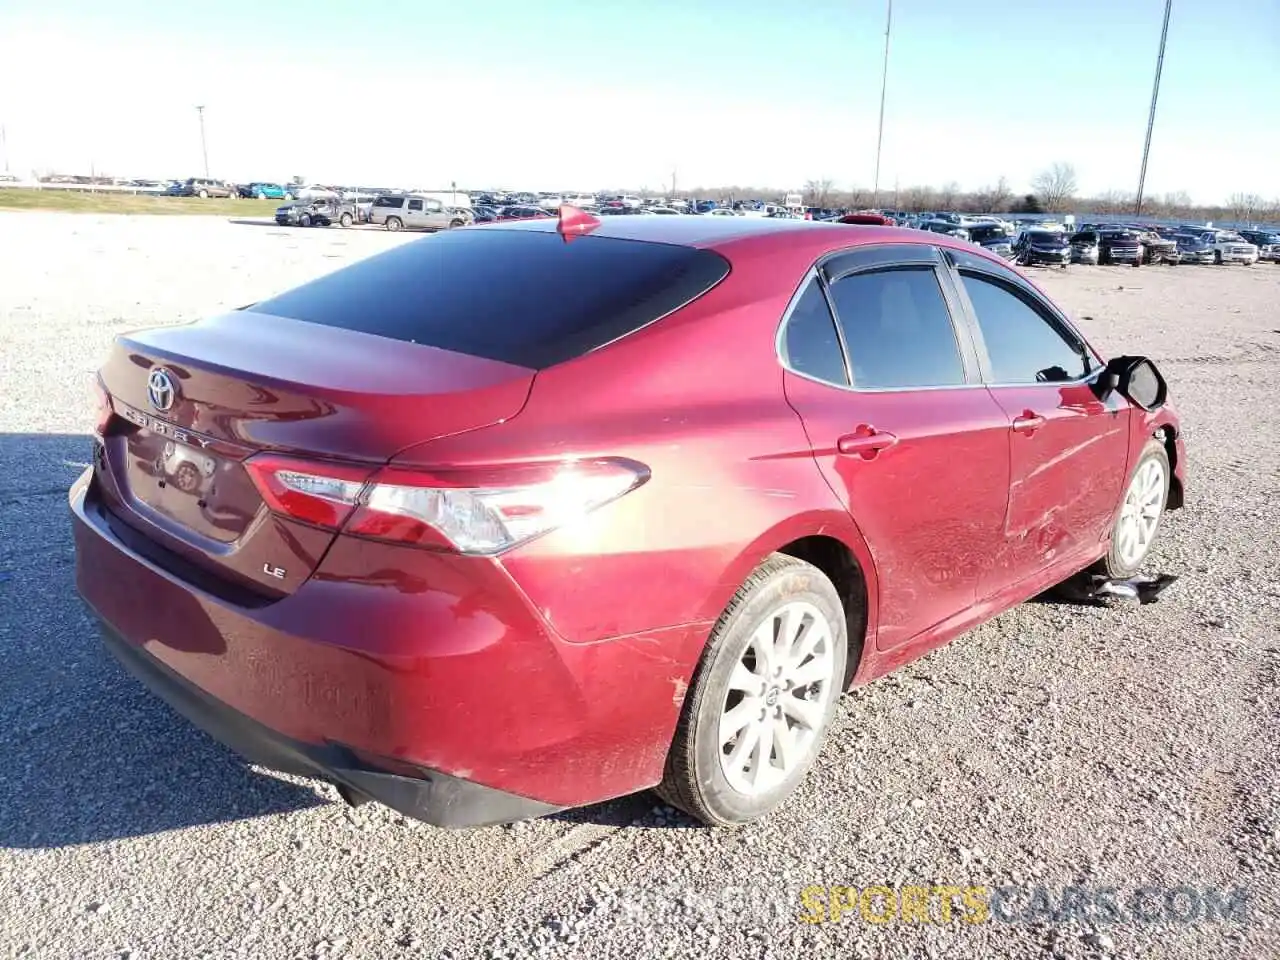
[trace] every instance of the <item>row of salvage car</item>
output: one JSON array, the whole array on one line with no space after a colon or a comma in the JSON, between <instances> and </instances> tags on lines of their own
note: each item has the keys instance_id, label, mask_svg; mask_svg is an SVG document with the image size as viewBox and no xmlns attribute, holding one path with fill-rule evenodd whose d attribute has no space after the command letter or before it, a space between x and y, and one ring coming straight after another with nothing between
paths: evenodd
<instances>
[{"instance_id":1,"label":"row of salvage car","mask_svg":"<svg viewBox=\"0 0 1280 960\"><path fill-rule=\"evenodd\" d=\"M1057 224L1032 224L1022 226L1015 234L1003 225L987 222L961 226L951 221L933 221L921 225L921 229L957 235L1023 266L1085 264L1129 264L1136 267L1154 263L1208 263L1215 264L1238 263L1252 265L1260 261L1280 263L1280 232L1269 230L1235 231L1193 226L1171 227L1117 224L1085 224L1074 233Z\"/></svg>"},{"instance_id":2,"label":"row of salvage car","mask_svg":"<svg viewBox=\"0 0 1280 960\"><path fill-rule=\"evenodd\" d=\"M1280 263L1280 231L1263 229L1234 231L1194 225L1175 227L1111 223L1085 224L1073 233L1064 225L1051 222L1013 224L994 217L981 218L931 214L913 224L914 228L958 236L1022 266L1085 264L1127 264L1137 267L1152 263L1254 264L1260 261ZM296 201L276 209L276 224L307 227L371 223L390 229L448 229L480 222L550 215L539 208L490 210L485 207L473 207L465 194L386 194L360 202L331 198ZM839 219L849 224L863 222L856 214Z\"/></svg>"}]
</instances>

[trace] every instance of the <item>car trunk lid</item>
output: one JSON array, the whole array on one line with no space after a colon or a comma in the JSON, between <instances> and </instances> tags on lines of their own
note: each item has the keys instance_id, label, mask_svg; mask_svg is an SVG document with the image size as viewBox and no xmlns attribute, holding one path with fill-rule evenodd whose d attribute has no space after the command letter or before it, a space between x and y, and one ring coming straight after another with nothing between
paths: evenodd
<instances>
[{"instance_id":1,"label":"car trunk lid","mask_svg":"<svg viewBox=\"0 0 1280 960\"><path fill-rule=\"evenodd\" d=\"M517 414L526 401L534 373L525 367L422 345L255 312L239 311L202 321L119 337L100 375L118 419L105 438L100 466L107 509L159 545L214 573L268 595L283 595L305 582L333 540L332 532L269 511L244 461L267 452L308 459L368 465L370 472L406 447L499 422Z\"/></svg>"}]
</instances>

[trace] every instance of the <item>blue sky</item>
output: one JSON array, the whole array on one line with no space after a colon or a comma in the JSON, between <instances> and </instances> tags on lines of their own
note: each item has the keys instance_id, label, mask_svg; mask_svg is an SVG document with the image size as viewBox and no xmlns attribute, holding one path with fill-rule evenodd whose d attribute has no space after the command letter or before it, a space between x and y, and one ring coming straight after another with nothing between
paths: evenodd
<instances>
[{"instance_id":1,"label":"blue sky","mask_svg":"<svg viewBox=\"0 0 1280 960\"><path fill-rule=\"evenodd\" d=\"M0 124L6 126L9 168L176 178L202 172L195 103L205 104L211 173L233 179L286 178L412 186L459 184L536 189L661 188L676 170L680 187L727 184L796 188L813 178L869 187L873 174L885 0L701 0L522 0L311 2L280 0L157 4L152 0L0 0ZM1007 177L1012 188L1025 191L1036 171L1057 160L1075 164L1082 192L1132 191L1136 184L1164 0L895 0L881 187L955 181L968 190ZM1275 0L1175 0L1147 185L1150 195L1185 189L1198 202L1217 202L1238 191L1280 197L1280 3Z\"/></svg>"}]
</instances>

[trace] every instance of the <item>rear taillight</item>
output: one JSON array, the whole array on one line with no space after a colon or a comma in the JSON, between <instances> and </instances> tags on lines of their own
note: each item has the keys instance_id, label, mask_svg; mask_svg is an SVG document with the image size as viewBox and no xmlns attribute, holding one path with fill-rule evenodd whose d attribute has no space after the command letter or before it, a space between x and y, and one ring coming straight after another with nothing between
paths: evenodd
<instances>
[{"instance_id":1,"label":"rear taillight","mask_svg":"<svg viewBox=\"0 0 1280 960\"><path fill-rule=\"evenodd\" d=\"M358 498L374 468L313 462L271 455L259 455L246 461L245 466L264 500L271 510L311 524L336 530L346 521L358 503Z\"/></svg>"},{"instance_id":2,"label":"rear taillight","mask_svg":"<svg viewBox=\"0 0 1280 960\"><path fill-rule=\"evenodd\" d=\"M252 477L272 511L359 537L454 550L466 554L493 555L549 531L579 521L590 512L643 484L650 477L647 467L631 461L614 458L564 461L462 470L416 471L388 467L371 476L370 468L306 462L266 454L245 461Z\"/></svg>"},{"instance_id":3,"label":"rear taillight","mask_svg":"<svg viewBox=\"0 0 1280 960\"><path fill-rule=\"evenodd\" d=\"M105 437L113 411L112 401L108 392L99 378L95 377L93 381L93 390L95 406L94 432L97 437Z\"/></svg>"}]
</instances>

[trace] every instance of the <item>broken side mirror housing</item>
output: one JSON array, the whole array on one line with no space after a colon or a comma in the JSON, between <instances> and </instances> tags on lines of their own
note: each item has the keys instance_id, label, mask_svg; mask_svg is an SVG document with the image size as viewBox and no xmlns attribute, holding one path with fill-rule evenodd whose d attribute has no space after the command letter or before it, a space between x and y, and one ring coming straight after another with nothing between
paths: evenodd
<instances>
[{"instance_id":1,"label":"broken side mirror housing","mask_svg":"<svg viewBox=\"0 0 1280 960\"><path fill-rule=\"evenodd\" d=\"M1144 410L1149 411L1157 410L1165 404L1167 397L1167 383L1154 364L1149 358L1138 356L1120 356L1112 359L1107 365L1098 381L1100 387L1108 388L1103 397L1113 389Z\"/></svg>"}]
</instances>

